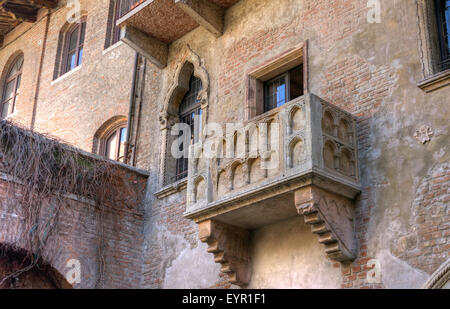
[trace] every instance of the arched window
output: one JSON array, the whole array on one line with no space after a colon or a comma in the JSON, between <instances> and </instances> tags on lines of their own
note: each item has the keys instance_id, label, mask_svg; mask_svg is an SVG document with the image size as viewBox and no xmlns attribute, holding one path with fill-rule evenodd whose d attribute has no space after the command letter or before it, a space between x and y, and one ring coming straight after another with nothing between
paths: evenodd
<instances>
[{"instance_id":1,"label":"arched window","mask_svg":"<svg viewBox=\"0 0 450 309\"><path fill-rule=\"evenodd\" d=\"M86 28L86 20L82 20L71 28L67 33L65 40L65 50L63 58L61 75L70 71L81 64L82 60L84 43Z\"/></svg>"},{"instance_id":2,"label":"arched window","mask_svg":"<svg viewBox=\"0 0 450 309\"><path fill-rule=\"evenodd\" d=\"M201 105L198 99L199 94L202 89L202 81L198 78L192 75L189 82L189 89L182 100L179 109L179 118L180 122L189 125L191 129L190 144L198 142L201 130L201 113L202 115ZM189 145L185 145L181 142L179 150L185 153L182 158L177 159L175 181L180 180L187 177L188 169L188 151Z\"/></svg>"},{"instance_id":3,"label":"arched window","mask_svg":"<svg viewBox=\"0 0 450 309\"><path fill-rule=\"evenodd\" d=\"M6 117L8 113L13 113L17 99L19 95L19 90L21 82L22 71L24 59L23 55L19 55L13 62L7 74L3 88L2 95L1 106L1 116Z\"/></svg>"},{"instance_id":4,"label":"arched window","mask_svg":"<svg viewBox=\"0 0 450 309\"><path fill-rule=\"evenodd\" d=\"M126 149L125 145L127 136L127 128L123 125L124 126L119 126L109 132L103 142L103 154L106 158L117 161L124 162L125 160L126 152L125 154Z\"/></svg>"}]
</instances>

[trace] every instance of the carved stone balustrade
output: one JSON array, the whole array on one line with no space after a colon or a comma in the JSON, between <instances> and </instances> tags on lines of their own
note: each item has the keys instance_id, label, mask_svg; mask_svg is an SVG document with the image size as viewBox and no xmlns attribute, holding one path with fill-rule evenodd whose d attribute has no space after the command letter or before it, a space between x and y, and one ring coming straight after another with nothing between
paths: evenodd
<instances>
[{"instance_id":1,"label":"carved stone balustrade","mask_svg":"<svg viewBox=\"0 0 450 309\"><path fill-rule=\"evenodd\" d=\"M354 215L354 200L360 191L355 117L312 94L308 94L260 116L232 130L224 130L223 136L212 134L200 144L191 146L189 164L186 217L192 219L199 224L201 240L209 244L210 252L215 254L217 262L222 263L224 272L231 274L231 282L244 286L250 281L248 246L249 238L247 232L297 216L302 215L325 247L325 251L330 259L342 262L352 260L356 255L353 221Z\"/></svg>"}]
</instances>

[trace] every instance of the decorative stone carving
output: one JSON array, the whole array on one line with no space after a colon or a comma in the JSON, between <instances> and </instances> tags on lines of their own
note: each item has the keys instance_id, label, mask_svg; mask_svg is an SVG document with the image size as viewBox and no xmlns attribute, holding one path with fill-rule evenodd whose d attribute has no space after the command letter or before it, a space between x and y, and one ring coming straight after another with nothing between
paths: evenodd
<instances>
[{"instance_id":1,"label":"decorative stone carving","mask_svg":"<svg viewBox=\"0 0 450 309\"><path fill-rule=\"evenodd\" d=\"M449 259L442 265L439 268L430 278L426 283L423 288L426 289L450 289L450 259Z\"/></svg>"},{"instance_id":2,"label":"decorative stone carving","mask_svg":"<svg viewBox=\"0 0 450 309\"><path fill-rule=\"evenodd\" d=\"M198 176L202 175L206 182L208 192L206 201L193 198L187 201L185 216L200 225L200 236L202 241L208 243L210 252L214 253L217 262L222 264L222 271L230 274L231 282L243 286L248 283L250 277L248 249L248 232L304 214L306 222L312 226L312 231L319 236L320 243L324 244L328 256L333 260L343 262L353 260L356 255L356 245L354 233L354 199L360 191L356 134L356 117L334 106L311 94L307 95L287 103L281 107L251 120L244 124L245 128L258 128L253 131L246 129L239 135L245 151L241 158L226 158L222 160L211 160L208 168L196 171L190 166L196 163L191 159L188 177L188 196L197 196L196 188ZM225 140L231 154L239 137L234 131L218 138ZM257 131L261 139L254 143L250 137ZM261 147L255 154L252 150L253 143ZM279 125L278 130L271 131L275 124Z\"/></svg>"},{"instance_id":3,"label":"decorative stone carving","mask_svg":"<svg viewBox=\"0 0 450 309\"><path fill-rule=\"evenodd\" d=\"M434 134L433 129L427 126L422 126L415 132L414 136L417 140L423 144L427 144L426 143L431 141L431 139Z\"/></svg>"},{"instance_id":4,"label":"decorative stone carving","mask_svg":"<svg viewBox=\"0 0 450 309\"><path fill-rule=\"evenodd\" d=\"M356 250L354 234L353 217L353 204L350 200L332 193L327 192L314 186L309 186L296 191L295 194L295 205L299 214L305 216L305 223L312 225L312 233L319 235L319 242L325 245L325 251L330 259L341 262L350 261L354 260L356 256Z\"/></svg>"},{"instance_id":5,"label":"decorative stone carving","mask_svg":"<svg viewBox=\"0 0 450 309\"><path fill-rule=\"evenodd\" d=\"M188 91L190 78L192 74L201 79L202 83L202 89L199 94L198 98L200 101L202 109L206 109L209 104L209 100L210 82L209 75L199 55L193 51L189 45L187 45L183 58L179 62L172 80L172 84L170 87L160 112L160 119L167 119L171 115L177 114L177 110L179 102L173 102L178 100L181 101L183 95ZM192 69L185 66L189 63L194 67Z\"/></svg>"},{"instance_id":6,"label":"decorative stone carving","mask_svg":"<svg viewBox=\"0 0 450 309\"><path fill-rule=\"evenodd\" d=\"M248 285L251 277L249 249L250 237L249 231L232 226L230 226L213 220L210 220L199 223L199 236L201 241L208 244L208 252L214 254L215 262L222 265L221 271L229 276L229 282L242 287Z\"/></svg>"},{"instance_id":7,"label":"decorative stone carving","mask_svg":"<svg viewBox=\"0 0 450 309\"><path fill-rule=\"evenodd\" d=\"M159 119L160 123L162 141L160 171L160 187L162 188L171 183L171 176L175 175L174 166L175 166L174 159L170 153L170 148L174 138L170 134L170 130L173 125L179 122L178 115L179 105L184 96L189 89L189 82L192 74L197 77L202 81L202 89L199 94L198 99L200 100L202 112L202 127L206 127L208 115L210 84L209 76L199 55L194 52L189 45L187 45L173 76L171 85L160 111Z\"/></svg>"}]
</instances>

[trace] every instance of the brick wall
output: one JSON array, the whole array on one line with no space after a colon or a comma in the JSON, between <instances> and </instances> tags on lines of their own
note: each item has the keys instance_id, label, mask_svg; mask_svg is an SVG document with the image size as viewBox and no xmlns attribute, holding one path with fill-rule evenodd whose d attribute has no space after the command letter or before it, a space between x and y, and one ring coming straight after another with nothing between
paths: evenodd
<instances>
[{"instance_id":1,"label":"brick wall","mask_svg":"<svg viewBox=\"0 0 450 309\"><path fill-rule=\"evenodd\" d=\"M22 24L6 37L4 44L0 51L0 68L6 68L9 58L20 49L24 54L24 60L23 78L20 90L21 94L17 107L17 113L12 115L12 119L19 121L27 126L31 126L33 110L35 105L35 117L34 128L41 132L50 133L86 151L92 151L93 139L96 132L103 124L114 117L121 116L127 116L131 88L134 58L135 52L128 47L120 43L106 50L104 48L106 36L109 0L95 1L80 0L82 15L87 16L86 27L86 33L82 63L80 67L54 81L54 72L61 29L67 26L67 15L70 9L62 5L48 17L46 10L41 10L37 22L33 24ZM45 46L41 74L39 72L41 53ZM48 32L46 41L44 41L47 21L48 23Z\"/></svg>"},{"instance_id":2,"label":"brick wall","mask_svg":"<svg viewBox=\"0 0 450 309\"><path fill-rule=\"evenodd\" d=\"M67 266L68 261L75 259L80 262L81 269L81 282L73 286L77 288L141 288L143 259L142 254L144 239L143 233L144 225L144 215L140 199L132 203L109 205L102 207L97 207L93 201L70 195L65 198L58 217L57 222L43 253L43 262L47 263L61 275L65 278L67 273L73 268ZM24 231L25 209L19 204L17 199L21 194L21 185L12 181L3 173L0 182L0 245L27 249L23 235L29 231ZM141 195L146 183L146 176L132 171L127 171L123 169L125 181L132 183L132 191L122 190L135 198ZM52 213L53 204L47 202L42 206L40 222L46 222Z\"/></svg>"},{"instance_id":3,"label":"brick wall","mask_svg":"<svg viewBox=\"0 0 450 309\"><path fill-rule=\"evenodd\" d=\"M367 0L308 0L302 1L242 0L226 12L224 36L216 38L200 27L171 45L167 70L160 71L148 63L137 136L136 165L150 171L148 198L143 217L133 217L139 227L133 236L145 237L142 259L145 263L142 287L163 288L167 271L180 253L171 242L195 250L199 245L195 224L183 218L185 207L185 190L159 201L152 194L158 191L161 137L158 116L177 67L187 44L200 56L211 80L209 122L244 121L247 75L251 70L308 40L309 83L311 92L353 113L358 116L358 138L363 190L358 202L355 226L360 256L350 265L334 265L342 269L342 288L379 288L383 284L368 284L367 273L373 268L367 264L383 246L391 246L390 252L412 267L430 275L448 255L448 166L436 163L448 161L448 87L431 94L424 94L416 85L421 78L416 6L410 1L382 1L382 24L367 24ZM5 68L19 49L25 53L24 71L20 99L13 119L30 124L34 105L37 101L35 126L38 130L51 133L85 150L91 151L94 134L107 120L117 116L127 116L131 84L134 52L124 45L118 45L108 51L104 50L109 2L81 0L82 10L87 13L87 31L83 63L80 69L54 82L53 73L60 29L65 25L66 8L61 8L51 15L48 25L48 36L41 73L37 75L47 20L43 11L35 24L22 24L6 37L4 46L0 50L0 67ZM418 125L432 125L436 133L431 142L424 146L412 138ZM391 225L400 226L387 241L384 232ZM217 272L216 287L229 287L224 278ZM93 247L88 247L85 254L91 258L95 256ZM93 244L95 238L92 230L86 238ZM401 214L397 216L390 215L391 207ZM35 101L37 84L40 88Z\"/></svg>"}]
</instances>

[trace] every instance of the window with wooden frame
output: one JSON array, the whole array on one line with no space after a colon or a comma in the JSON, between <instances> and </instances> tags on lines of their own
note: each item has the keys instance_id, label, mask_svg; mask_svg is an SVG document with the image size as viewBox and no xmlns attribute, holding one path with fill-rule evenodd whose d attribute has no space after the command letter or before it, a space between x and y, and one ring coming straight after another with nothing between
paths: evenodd
<instances>
[{"instance_id":1,"label":"window with wooden frame","mask_svg":"<svg viewBox=\"0 0 450 309\"><path fill-rule=\"evenodd\" d=\"M173 181L181 180L187 177L188 171L188 160L187 155L188 147L199 140L201 129L201 120L202 114L201 105L198 99L198 95L202 89L202 81L198 78L192 75L189 84L189 89L182 100L179 109L179 121L190 126L191 136L184 139L185 142L180 143L179 148L180 151L186 154L182 157L177 159L176 166L176 174ZM189 145L185 145L188 141Z\"/></svg>"},{"instance_id":2,"label":"window with wooden frame","mask_svg":"<svg viewBox=\"0 0 450 309\"><path fill-rule=\"evenodd\" d=\"M111 0L110 3L108 19L107 30L106 38L104 47L105 49L111 46L120 41L120 27L117 26L117 21L126 14L133 8L142 2L138 0Z\"/></svg>"},{"instance_id":3,"label":"window with wooden frame","mask_svg":"<svg viewBox=\"0 0 450 309\"><path fill-rule=\"evenodd\" d=\"M18 98L21 81L24 58L23 54L21 54L13 61L6 76L5 82L3 88L0 107L1 107L1 114L2 118L6 117L9 114L14 112L16 103Z\"/></svg>"},{"instance_id":4,"label":"window with wooden frame","mask_svg":"<svg viewBox=\"0 0 450 309\"><path fill-rule=\"evenodd\" d=\"M420 63L422 67L422 80L416 85L426 92L431 92L446 87L450 85L450 0L417 0L418 17L420 58Z\"/></svg>"},{"instance_id":5,"label":"window with wooden frame","mask_svg":"<svg viewBox=\"0 0 450 309\"><path fill-rule=\"evenodd\" d=\"M62 64L60 76L72 70L80 65L82 61L84 46L84 42L86 30L86 22L84 18L77 23L72 26L66 33L65 37L64 52L62 58Z\"/></svg>"},{"instance_id":6,"label":"window with wooden frame","mask_svg":"<svg viewBox=\"0 0 450 309\"><path fill-rule=\"evenodd\" d=\"M248 74L247 97L247 102L245 112L245 119L249 120L259 115L281 106L288 102L304 95L307 88L307 78L306 56L306 43L299 47L295 48L277 57L273 60L253 70Z\"/></svg>"},{"instance_id":7,"label":"window with wooden frame","mask_svg":"<svg viewBox=\"0 0 450 309\"><path fill-rule=\"evenodd\" d=\"M440 65L442 70L450 69L450 0L436 0L435 6L436 10L437 22L440 51L441 58Z\"/></svg>"},{"instance_id":8,"label":"window with wooden frame","mask_svg":"<svg viewBox=\"0 0 450 309\"><path fill-rule=\"evenodd\" d=\"M113 129L106 134L104 139L102 143L102 154L108 159L121 162L125 162L126 155L126 151L127 129L125 125L118 126Z\"/></svg>"}]
</instances>

